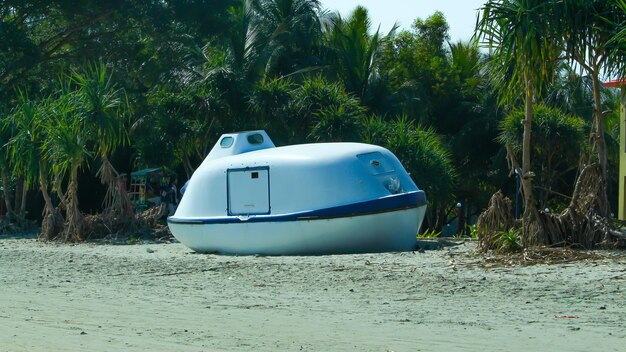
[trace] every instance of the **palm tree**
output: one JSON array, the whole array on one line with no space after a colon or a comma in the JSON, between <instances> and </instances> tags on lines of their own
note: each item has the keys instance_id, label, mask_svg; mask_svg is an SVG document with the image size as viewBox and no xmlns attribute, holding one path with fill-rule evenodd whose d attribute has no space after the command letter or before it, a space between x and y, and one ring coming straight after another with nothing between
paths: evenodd
<instances>
[{"instance_id":1,"label":"palm tree","mask_svg":"<svg viewBox=\"0 0 626 352\"><path fill-rule=\"evenodd\" d=\"M226 47L227 55L226 60L227 67L223 68L232 71L240 76L247 82L256 82L263 74L269 56L266 49L269 39L254 23L254 18L255 14L253 9L252 0L245 0L243 6L231 9L231 16L233 24L227 38Z\"/></svg>"},{"instance_id":2,"label":"palm tree","mask_svg":"<svg viewBox=\"0 0 626 352\"><path fill-rule=\"evenodd\" d=\"M271 55L270 38L268 33L255 24L254 0L245 0L242 6L231 8L230 15L232 24L225 39L216 45L212 42L208 43L203 47L195 75L192 80L186 80L185 87L199 81L206 85L207 101L211 106L221 106L225 116L218 116L224 126L232 130L251 128L255 121L250 121L246 108L246 102L253 87L266 76L268 63ZM215 118L214 113L210 118Z\"/></svg>"},{"instance_id":3,"label":"palm tree","mask_svg":"<svg viewBox=\"0 0 626 352\"><path fill-rule=\"evenodd\" d=\"M547 87L546 96L546 102L551 106L557 107L570 114L574 114L580 116L589 121L590 126L593 124L593 107L594 103L593 98L591 78L587 75L582 75L567 62L563 61L558 64L557 71L554 82Z\"/></svg>"},{"instance_id":4,"label":"palm tree","mask_svg":"<svg viewBox=\"0 0 626 352\"><path fill-rule=\"evenodd\" d=\"M395 32L396 26L393 27L387 35L381 35L379 28L370 36L371 21L365 7L357 6L350 16L344 20L339 14L332 15L325 25L324 32L330 53L328 59L335 74L344 84L347 90L359 97L363 104L368 105L368 96L372 94L373 90L380 78L380 73L378 69L378 62L380 51L383 45Z\"/></svg>"},{"instance_id":5,"label":"palm tree","mask_svg":"<svg viewBox=\"0 0 626 352\"><path fill-rule=\"evenodd\" d=\"M525 201L523 241L525 245L543 244L548 242L548 238L539 219L532 187L531 154L531 138L533 111L533 102L545 83L553 74L552 66L558 54L548 22L550 14L549 8L543 0L490 0L482 7L482 14L477 24L476 35L492 52L490 69L494 70L502 97L502 103L510 103L516 100L521 88L525 107L523 124L524 128L522 148L522 168L514 164L515 170L522 175L522 187Z\"/></svg>"},{"instance_id":6,"label":"palm tree","mask_svg":"<svg viewBox=\"0 0 626 352\"><path fill-rule=\"evenodd\" d=\"M254 10L254 25L264 38L268 38L268 48L269 54L265 72L271 76L284 76L314 66L321 66L320 50L322 39L320 17L320 0L256 0L251 3Z\"/></svg>"}]
</instances>

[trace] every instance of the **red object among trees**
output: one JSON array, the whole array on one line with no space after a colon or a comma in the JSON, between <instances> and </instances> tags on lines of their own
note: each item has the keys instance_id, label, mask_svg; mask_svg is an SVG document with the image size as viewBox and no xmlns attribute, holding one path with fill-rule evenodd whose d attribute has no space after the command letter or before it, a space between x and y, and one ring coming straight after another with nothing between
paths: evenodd
<instances>
[{"instance_id":1,"label":"red object among trees","mask_svg":"<svg viewBox=\"0 0 626 352\"><path fill-rule=\"evenodd\" d=\"M619 78L621 79L613 80L602 84L606 87L609 88L617 88L621 87L626 86L626 78Z\"/></svg>"}]
</instances>

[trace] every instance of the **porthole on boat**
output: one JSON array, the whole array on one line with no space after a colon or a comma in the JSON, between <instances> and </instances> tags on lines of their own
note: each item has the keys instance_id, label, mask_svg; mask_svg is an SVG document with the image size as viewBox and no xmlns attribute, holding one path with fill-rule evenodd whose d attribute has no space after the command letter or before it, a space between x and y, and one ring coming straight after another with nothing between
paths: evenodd
<instances>
[{"instance_id":1,"label":"porthole on boat","mask_svg":"<svg viewBox=\"0 0 626 352\"><path fill-rule=\"evenodd\" d=\"M233 137L228 136L223 138L222 139L220 142L220 147L224 148L228 148L232 146L234 139Z\"/></svg>"},{"instance_id":2,"label":"porthole on boat","mask_svg":"<svg viewBox=\"0 0 626 352\"><path fill-rule=\"evenodd\" d=\"M264 141L263 136L260 134L252 134L247 136L247 139L249 143L255 145L262 144Z\"/></svg>"}]
</instances>

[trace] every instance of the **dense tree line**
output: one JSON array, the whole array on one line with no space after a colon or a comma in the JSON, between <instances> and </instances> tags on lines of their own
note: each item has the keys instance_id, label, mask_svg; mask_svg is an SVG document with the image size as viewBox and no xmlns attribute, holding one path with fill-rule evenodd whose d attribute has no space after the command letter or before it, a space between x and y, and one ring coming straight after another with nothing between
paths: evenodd
<instances>
[{"instance_id":1,"label":"dense tree line","mask_svg":"<svg viewBox=\"0 0 626 352\"><path fill-rule=\"evenodd\" d=\"M346 17L322 8L318 0L178 0L154 1L117 0L74 2L70 1L4 1L0 6L0 60L0 105L1 131L0 166L5 204L15 222L25 217L27 192L42 194L44 206L42 230L48 237L80 240L86 236L78 194L94 194L92 189L80 186L81 175L90 174L102 181L105 197L99 211L117 220L133 216L117 181L118 172L148 166L166 166L190 177L222 132L265 128L278 145L331 141L357 141L384 145L399 157L420 188L426 189L430 204L425 226L438 231L456 216L455 203L462 202L467 218L477 214L499 188L514 196L515 177L510 177L506 162L507 144L513 153L530 153L523 147L531 142L521 124L524 102L543 102L536 110L532 153L538 156L522 171L538 170L534 185L524 183L524 189L537 188L539 207L564 208L580 169L579 156L592 150L603 165L608 189L614 186L609 171L616 158L617 95L603 90L597 84L606 55L612 44L595 53L575 44L587 37L589 48L605 38L604 33L566 31L562 22L551 24L553 32L572 33L560 43L541 43L555 52L554 67L525 65L525 60L549 54L510 50L518 37L530 34L521 30L499 38L494 30L508 23L488 10L527 3L523 1L487 1L477 39L487 42L502 39L493 51L480 51L478 40L450 44L447 23L441 12L417 18L411 28L383 33L372 24L367 9L358 6ZM605 24L606 28L622 28L622 9ZM570 1L590 13L599 9L582 2ZM595 137L594 148L584 141L589 132ZM598 111L609 111L598 121ZM616 10L619 2L608 1Z\"/></svg>"}]
</instances>

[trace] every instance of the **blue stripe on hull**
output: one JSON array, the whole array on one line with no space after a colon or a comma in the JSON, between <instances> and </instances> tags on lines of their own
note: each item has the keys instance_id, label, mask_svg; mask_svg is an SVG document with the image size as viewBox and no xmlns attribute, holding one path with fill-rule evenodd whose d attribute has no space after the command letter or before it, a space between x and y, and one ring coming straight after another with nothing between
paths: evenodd
<instances>
[{"instance_id":1,"label":"blue stripe on hull","mask_svg":"<svg viewBox=\"0 0 626 352\"><path fill-rule=\"evenodd\" d=\"M191 218L177 218L174 216L168 218L168 223L179 224L214 224L262 222L278 222L326 219L349 217L381 213L424 206L428 203L424 191L415 191L396 195L392 195L373 200L316 210L277 215L255 215L248 218L229 216L231 217Z\"/></svg>"}]
</instances>

